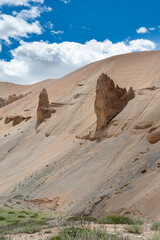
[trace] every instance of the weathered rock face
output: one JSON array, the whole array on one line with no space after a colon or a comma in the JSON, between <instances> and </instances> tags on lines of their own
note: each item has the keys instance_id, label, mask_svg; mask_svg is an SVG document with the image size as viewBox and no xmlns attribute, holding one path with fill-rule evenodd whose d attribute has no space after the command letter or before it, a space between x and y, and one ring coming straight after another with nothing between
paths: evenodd
<instances>
[{"instance_id":1,"label":"weathered rock face","mask_svg":"<svg viewBox=\"0 0 160 240\"><path fill-rule=\"evenodd\" d=\"M37 119L36 128L43 122L48 118L52 117L51 116L51 109L49 105L49 102L47 90L44 88L43 88L39 96L39 101L37 111Z\"/></svg>"},{"instance_id":2,"label":"weathered rock face","mask_svg":"<svg viewBox=\"0 0 160 240\"><path fill-rule=\"evenodd\" d=\"M5 107L5 106L10 104L26 96L32 92L28 92L30 93L17 95L15 94L11 95L10 94L8 98L4 98L0 97L0 108Z\"/></svg>"},{"instance_id":3,"label":"weathered rock face","mask_svg":"<svg viewBox=\"0 0 160 240\"><path fill-rule=\"evenodd\" d=\"M102 129L107 127L108 123L118 114L122 111L129 101L135 97L135 94L133 88L131 87L128 92L127 92L126 88L121 88L117 85L116 87L112 79L109 78L106 74L102 73L97 82L96 93L96 98L94 108L95 106L95 112L97 116L97 126L96 131L98 131Z\"/></svg>"},{"instance_id":4,"label":"weathered rock face","mask_svg":"<svg viewBox=\"0 0 160 240\"><path fill-rule=\"evenodd\" d=\"M0 108L4 107L6 104L5 100L1 97L0 98Z\"/></svg>"},{"instance_id":5,"label":"weathered rock face","mask_svg":"<svg viewBox=\"0 0 160 240\"><path fill-rule=\"evenodd\" d=\"M21 116L17 115L13 118L12 126L13 125L14 126L19 124L20 123L24 120L26 119L24 117L20 115Z\"/></svg>"},{"instance_id":6,"label":"weathered rock face","mask_svg":"<svg viewBox=\"0 0 160 240\"><path fill-rule=\"evenodd\" d=\"M15 115L17 116L8 116L6 117L4 122L5 124L9 124L11 121L13 126L17 125L23 121L25 121L23 120L27 121L31 119L31 116L25 117L24 117L20 115Z\"/></svg>"}]
</instances>

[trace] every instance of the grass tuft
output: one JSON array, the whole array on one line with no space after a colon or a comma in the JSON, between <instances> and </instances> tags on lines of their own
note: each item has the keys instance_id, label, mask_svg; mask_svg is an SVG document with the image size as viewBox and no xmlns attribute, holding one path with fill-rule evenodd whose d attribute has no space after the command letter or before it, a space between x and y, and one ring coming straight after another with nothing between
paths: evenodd
<instances>
[{"instance_id":1,"label":"grass tuft","mask_svg":"<svg viewBox=\"0 0 160 240\"><path fill-rule=\"evenodd\" d=\"M158 221L157 221L153 223L151 227L151 230L160 231L160 222Z\"/></svg>"},{"instance_id":2,"label":"grass tuft","mask_svg":"<svg viewBox=\"0 0 160 240\"><path fill-rule=\"evenodd\" d=\"M125 228L126 231L127 229L127 232L135 234L141 234L143 231L142 226L135 224L131 224L133 225L127 225Z\"/></svg>"},{"instance_id":3,"label":"grass tuft","mask_svg":"<svg viewBox=\"0 0 160 240\"><path fill-rule=\"evenodd\" d=\"M86 228L82 228L71 226L73 227L70 227L66 228L59 232L59 234L57 236L46 239L49 240L83 240L81 239L86 240L125 240L125 238L121 237L122 238L118 237L120 236L109 234L105 231L97 229L95 230L91 230Z\"/></svg>"}]
</instances>

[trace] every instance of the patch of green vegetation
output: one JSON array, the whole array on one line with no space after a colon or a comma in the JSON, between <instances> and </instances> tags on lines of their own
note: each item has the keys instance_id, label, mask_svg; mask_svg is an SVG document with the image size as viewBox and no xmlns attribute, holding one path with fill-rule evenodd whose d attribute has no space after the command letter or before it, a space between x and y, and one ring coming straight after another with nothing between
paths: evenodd
<instances>
[{"instance_id":1,"label":"patch of green vegetation","mask_svg":"<svg viewBox=\"0 0 160 240\"><path fill-rule=\"evenodd\" d=\"M106 216L102 218L97 222L100 224L125 224L130 225L135 224L140 225L144 223L144 220L143 219L139 219L133 216L129 215L124 215L126 216L120 215L110 215Z\"/></svg>"},{"instance_id":2,"label":"patch of green vegetation","mask_svg":"<svg viewBox=\"0 0 160 240\"><path fill-rule=\"evenodd\" d=\"M127 229L127 232L136 234L140 234L144 231L143 230L141 225L133 224L131 225L127 225L125 228L126 231Z\"/></svg>"},{"instance_id":3,"label":"patch of green vegetation","mask_svg":"<svg viewBox=\"0 0 160 240\"><path fill-rule=\"evenodd\" d=\"M116 235L109 234L105 231L97 229L95 230L91 230L86 228L82 228L71 226L73 227L70 227L66 228L59 232L59 234L57 236L46 239L49 240L83 240L81 239L86 240L123 240L125 239Z\"/></svg>"},{"instance_id":4,"label":"patch of green vegetation","mask_svg":"<svg viewBox=\"0 0 160 240\"><path fill-rule=\"evenodd\" d=\"M4 233L2 232L1 231L1 227L6 227L10 225L19 224L23 224L24 226L24 222L29 222L29 221L33 222L38 221L46 222L49 220L54 219L57 217L51 213L48 212L38 211L31 209L14 209L10 210L4 207L5 208L0 208L0 234Z\"/></svg>"},{"instance_id":5,"label":"patch of green vegetation","mask_svg":"<svg viewBox=\"0 0 160 240\"><path fill-rule=\"evenodd\" d=\"M26 218L26 216L24 215L18 215L18 218Z\"/></svg>"},{"instance_id":6,"label":"patch of green vegetation","mask_svg":"<svg viewBox=\"0 0 160 240\"><path fill-rule=\"evenodd\" d=\"M122 186L118 189L123 189L129 187L129 184L126 184Z\"/></svg>"},{"instance_id":7,"label":"patch of green vegetation","mask_svg":"<svg viewBox=\"0 0 160 240\"><path fill-rule=\"evenodd\" d=\"M129 225L134 223L134 220L129 216L113 215L109 215L107 216L106 216L100 219L99 222L101 224L127 224Z\"/></svg>"},{"instance_id":8,"label":"patch of green vegetation","mask_svg":"<svg viewBox=\"0 0 160 240\"><path fill-rule=\"evenodd\" d=\"M49 223L48 225L47 222L42 221L38 220L33 221L29 220L31 221L22 222L24 223L20 222L16 222L11 224L7 226L1 226L0 229L0 234L6 235L9 234L13 234L24 233L31 234L42 231L44 229L49 227Z\"/></svg>"},{"instance_id":9,"label":"patch of green vegetation","mask_svg":"<svg viewBox=\"0 0 160 240\"><path fill-rule=\"evenodd\" d=\"M160 231L160 222L158 221L157 221L153 223L151 227L151 230Z\"/></svg>"}]
</instances>

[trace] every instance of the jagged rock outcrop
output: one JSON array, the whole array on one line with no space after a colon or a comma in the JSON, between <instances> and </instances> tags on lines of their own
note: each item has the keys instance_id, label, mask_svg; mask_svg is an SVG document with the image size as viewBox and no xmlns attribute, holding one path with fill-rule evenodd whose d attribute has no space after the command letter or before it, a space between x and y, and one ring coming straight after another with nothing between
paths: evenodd
<instances>
[{"instance_id":1,"label":"jagged rock outcrop","mask_svg":"<svg viewBox=\"0 0 160 240\"><path fill-rule=\"evenodd\" d=\"M0 108L4 107L6 105L5 101L1 96L0 98Z\"/></svg>"},{"instance_id":2,"label":"jagged rock outcrop","mask_svg":"<svg viewBox=\"0 0 160 240\"><path fill-rule=\"evenodd\" d=\"M23 121L25 121L23 120L27 121L32 118L30 117L32 116L24 117L20 115L15 115L17 116L8 116L6 117L4 123L6 124L10 124L8 123L12 122L12 126L18 125L19 124Z\"/></svg>"},{"instance_id":3,"label":"jagged rock outcrop","mask_svg":"<svg viewBox=\"0 0 160 240\"><path fill-rule=\"evenodd\" d=\"M114 81L105 74L103 72L97 81L96 92L96 98L94 108L95 106L95 112L97 116L97 124L96 131L98 131L102 129L107 127L108 123L118 114L122 111L129 101L135 97L134 89L131 86L128 92L127 92L126 88L120 88L117 84L115 87Z\"/></svg>"},{"instance_id":4,"label":"jagged rock outcrop","mask_svg":"<svg viewBox=\"0 0 160 240\"><path fill-rule=\"evenodd\" d=\"M26 96L32 92L29 92L29 93L17 95L15 94L11 95L10 94L8 98L4 98L0 97L0 108L5 107L5 106L10 104Z\"/></svg>"},{"instance_id":5,"label":"jagged rock outcrop","mask_svg":"<svg viewBox=\"0 0 160 240\"><path fill-rule=\"evenodd\" d=\"M43 88L39 96L39 101L37 111L37 119L36 128L43 122L46 120L46 119L51 117L51 109L49 105L49 100L47 90L44 88Z\"/></svg>"}]
</instances>

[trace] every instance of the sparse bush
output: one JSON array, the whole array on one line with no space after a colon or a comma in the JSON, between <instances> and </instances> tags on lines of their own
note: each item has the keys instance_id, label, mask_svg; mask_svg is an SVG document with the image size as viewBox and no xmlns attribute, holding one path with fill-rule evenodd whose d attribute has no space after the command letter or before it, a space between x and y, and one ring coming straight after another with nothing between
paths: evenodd
<instances>
[{"instance_id":1,"label":"sparse bush","mask_svg":"<svg viewBox=\"0 0 160 240\"><path fill-rule=\"evenodd\" d=\"M143 230L141 226L136 224L131 224L133 225L127 225L125 228L126 231L127 229L127 232L136 234L140 234L144 231Z\"/></svg>"},{"instance_id":2,"label":"sparse bush","mask_svg":"<svg viewBox=\"0 0 160 240\"><path fill-rule=\"evenodd\" d=\"M127 224L129 225L134 223L134 220L129 216L113 215L109 215L107 216L106 216L100 219L99 222L101 224Z\"/></svg>"},{"instance_id":3,"label":"sparse bush","mask_svg":"<svg viewBox=\"0 0 160 240\"><path fill-rule=\"evenodd\" d=\"M85 228L80 228L72 226L73 227L63 229L57 236L46 239L49 240L83 240L81 239L86 240L122 240L126 239L122 237L119 237L116 235L109 234L104 231L100 230L97 229L92 231L92 230Z\"/></svg>"},{"instance_id":4,"label":"sparse bush","mask_svg":"<svg viewBox=\"0 0 160 240\"><path fill-rule=\"evenodd\" d=\"M160 222L158 221L156 222L154 222L151 227L151 230L160 231Z\"/></svg>"}]
</instances>

